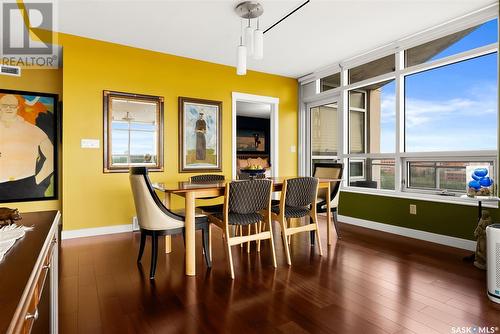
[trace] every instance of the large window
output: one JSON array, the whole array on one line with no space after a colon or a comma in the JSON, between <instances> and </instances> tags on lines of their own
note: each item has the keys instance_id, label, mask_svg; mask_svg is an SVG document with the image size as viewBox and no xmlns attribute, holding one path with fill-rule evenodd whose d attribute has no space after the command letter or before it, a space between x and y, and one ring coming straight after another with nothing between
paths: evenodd
<instances>
[{"instance_id":1,"label":"large window","mask_svg":"<svg viewBox=\"0 0 500 334\"><path fill-rule=\"evenodd\" d=\"M404 49L394 49L394 53L352 67L343 66L340 76L336 73L317 80L316 84L320 91L331 90L331 96L342 96L338 104L326 104L308 109L311 119L311 135L310 142L313 161L320 159L339 159L346 167L343 189L377 193L410 193L414 196L456 196L466 194L470 170L478 166L488 166L491 178L497 183L498 117L498 20L494 19L472 26L464 24L461 29L423 44L416 44ZM314 96L308 95L308 101L315 101Z\"/></svg>"},{"instance_id":2,"label":"large window","mask_svg":"<svg viewBox=\"0 0 500 334\"><path fill-rule=\"evenodd\" d=\"M406 152L412 152L491 150L497 149L497 53L490 54L406 76L405 81L405 98Z\"/></svg>"}]
</instances>

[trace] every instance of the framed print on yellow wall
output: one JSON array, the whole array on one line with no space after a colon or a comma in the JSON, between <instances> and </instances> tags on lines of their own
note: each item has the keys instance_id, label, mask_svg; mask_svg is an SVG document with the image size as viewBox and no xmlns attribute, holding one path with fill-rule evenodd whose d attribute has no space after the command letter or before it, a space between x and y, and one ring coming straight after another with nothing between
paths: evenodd
<instances>
[{"instance_id":1,"label":"framed print on yellow wall","mask_svg":"<svg viewBox=\"0 0 500 334\"><path fill-rule=\"evenodd\" d=\"M222 101L215 101L184 97L179 97L179 172L195 172L222 171L222 155L221 146L222 136Z\"/></svg>"},{"instance_id":2,"label":"framed print on yellow wall","mask_svg":"<svg viewBox=\"0 0 500 334\"><path fill-rule=\"evenodd\" d=\"M11 202L45 200L57 199L57 117L58 95L52 94L7 90L0 89L0 202Z\"/></svg>"}]
</instances>

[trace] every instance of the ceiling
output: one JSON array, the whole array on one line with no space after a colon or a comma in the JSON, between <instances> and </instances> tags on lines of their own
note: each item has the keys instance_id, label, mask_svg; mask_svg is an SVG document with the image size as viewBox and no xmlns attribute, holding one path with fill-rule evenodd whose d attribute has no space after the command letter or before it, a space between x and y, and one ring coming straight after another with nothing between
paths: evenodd
<instances>
[{"instance_id":1,"label":"ceiling","mask_svg":"<svg viewBox=\"0 0 500 334\"><path fill-rule=\"evenodd\" d=\"M247 102L237 101L236 112L238 116L243 116L259 118L263 118L270 119L271 113L271 104L263 103L259 103Z\"/></svg>"},{"instance_id":2,"label":"ceiling","mask_svg":"<svg viewBox=\"0 0 500 334\"><path fill-rule=\"evenodd\" d=\"M318 69L354 56L484 7L496 1L488 0L312 0L307 5L265 34L264 59L260 61L249 60L248 69L292 77L299 77ZM236 62L236 48L239 42L240 20L233 10L238 1L224 0L188 1L134 1L104 0L96 1L60 0L58 4L58 30L62 32L206 61L233 66ZM263 0L264 13L261 19L261 27L267 28L305 1L291 0Z\"/></svg>"}]
</instances>

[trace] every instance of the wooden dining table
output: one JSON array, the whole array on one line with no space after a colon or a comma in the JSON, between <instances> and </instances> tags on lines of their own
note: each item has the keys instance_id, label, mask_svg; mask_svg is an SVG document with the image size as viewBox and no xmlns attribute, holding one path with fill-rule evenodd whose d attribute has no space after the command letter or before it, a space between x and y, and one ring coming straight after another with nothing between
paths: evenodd
<instances>
[{"instance_id":1,"label":"wooden dining table","mask_svg":"<svg viewBox=\"0 0 500 334\"><path fill-rule=\"evenodd\" d=\"M196 206L195 201L198 198L208 198L224 195L226 185L228 181L218 181L198 182L183 181L179 182L165 182L153 183L153 187L158 191L164 193L164 203L169 209L171 206L171 195L177 195L183 197L185 201L185 264L186 275L191 276L196 275L195 231L195 210ZM333 240L331 223L332 219L330 201L327 201L327 225L328 245L331 245ZM331 192L332 183L340 182L340 179L327 179L321 178L319 181L319 189L326 189L328 196ZM270 178L273 182L273 192L280 192L284 183L285 177L279 177L277 178ZM171 240L170 236L166 236L165 247L166 253L171 253Z\"/></svg>"}]
</instances>

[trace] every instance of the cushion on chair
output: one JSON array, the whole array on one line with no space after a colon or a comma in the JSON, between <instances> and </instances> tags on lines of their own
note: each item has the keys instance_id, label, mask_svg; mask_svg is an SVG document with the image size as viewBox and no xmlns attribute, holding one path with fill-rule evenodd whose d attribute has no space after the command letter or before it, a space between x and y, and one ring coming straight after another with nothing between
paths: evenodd
<instances>
[{"instance_id":1,"label":"cushion on chair","mask_svg":"<svg viewBox=\"0 0 500 334\"><path fill-rule=\"evenodd\" d=\"M195 183L214 182L220 181L224 181L225 180L225 176L224 175L214 174L200 174L202 175L198 175L192 176L190 178L190 182Z\"/></svg>"},{"instance_id":2,"label":"cushion on chair","mask_svg":"<svg viewBox=\"0 0 500 334\"><path fill-rule=\"evenodd\" d=\"M203 206L199 206L197 207L203 211L203 212L211 214L212 213L223 212L223 204L217 204L215 205L209 205Z\"/></svg>"},{"instance_id":3,"label":"cushion on chair","mask_svg":"<svg viewBox=\"0 0 500 334\"><path fill-rule=\"evenodd\" d=\"M228 224L231 225L247 225L257 223L263 220L263 218L260 214L256 213L241 214L235 213L229 213L228 216ZM224 215L221 211L212 215L213 216L222 221L224 219Z\"/></svg>"},{"instance_id":4,"label":"cushion on chair","mask_svg":"<svg viewBox=\"0 0 500 334\"><path fill-rule=\"evenodd\" d=\"M311 177L300 177L296 178L287 180L286 197L286 201L285 205L292 207L304 207L308 206L313 203L315 203L318 184L318 179Z\"/></svg>"},{"instance_id":5,"label":"cushion on chair","mask_svg":"<svg viewBox=\"0 0 500 334\"><path fill-rule=\"evenodd\" d=\"M249 164L248 159L237 159L237 165L238 169L245 168L249 166Z\"/></svg>"},{"instance_id":6,"label":"cushion on chair","mask_svg":"<svg viewBox=\"0 0 500 334\"><path fill-rule=\"evenodd\" d=\"M285 218L299 218L307 216L309 214L310 210L304 207L294 207L286 206L285 209ZM278 215L279 215L280 211L280 210L279 206L273 206L271 209L272 212Z\"/></svg>"}]
</instances>

